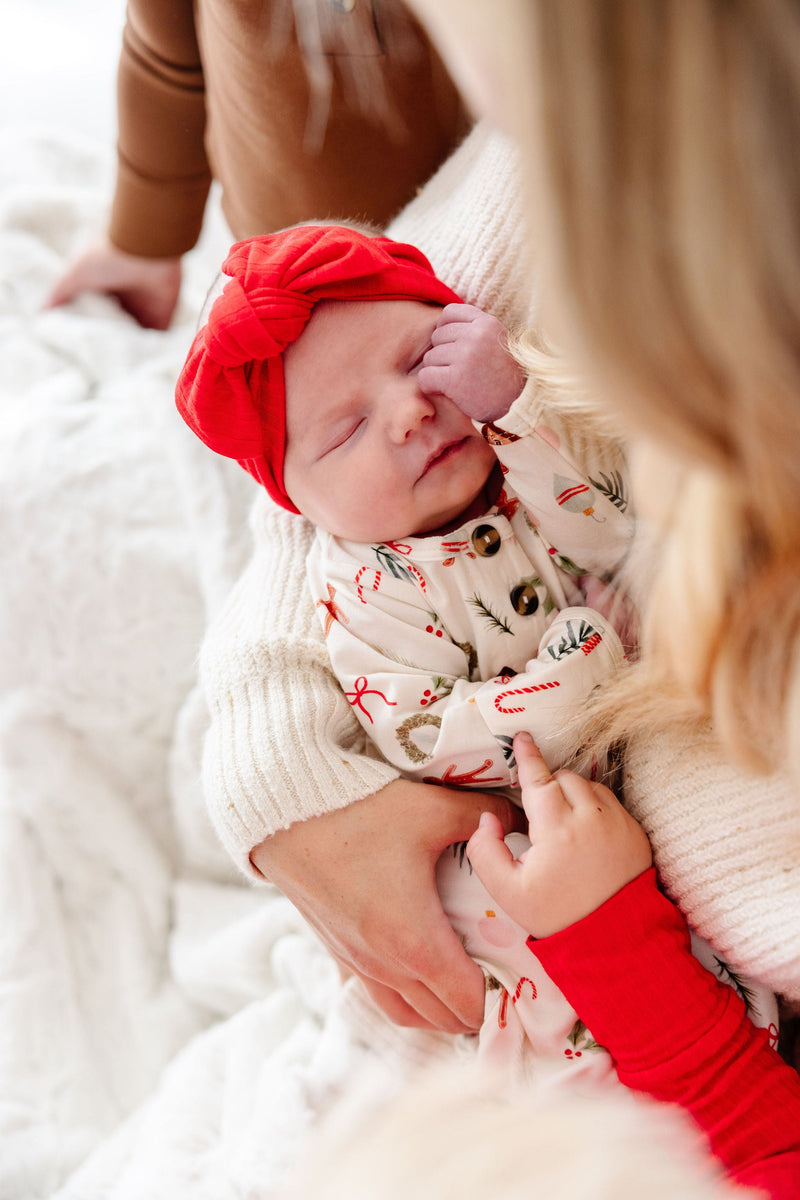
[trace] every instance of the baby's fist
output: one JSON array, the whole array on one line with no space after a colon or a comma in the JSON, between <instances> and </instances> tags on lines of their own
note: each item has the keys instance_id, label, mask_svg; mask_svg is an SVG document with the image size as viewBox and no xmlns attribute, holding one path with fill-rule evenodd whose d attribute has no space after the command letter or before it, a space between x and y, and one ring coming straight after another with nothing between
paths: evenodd
<instances>
[{"instance_id":1,"label":"baby's fist","mask_svg":"<svg viewBox=\"0 0 800 1200\"><path fill-rule=\"evenodd\" d=\"M431 338L431 348L425 353L418 377L420 386L424 392L446 395L465 415L476 421L494 421L504 416L524 387L525 375L508 350L507 331L497 319L472 305L450 304L444 308Z\"/></svg>"}]
</instances>

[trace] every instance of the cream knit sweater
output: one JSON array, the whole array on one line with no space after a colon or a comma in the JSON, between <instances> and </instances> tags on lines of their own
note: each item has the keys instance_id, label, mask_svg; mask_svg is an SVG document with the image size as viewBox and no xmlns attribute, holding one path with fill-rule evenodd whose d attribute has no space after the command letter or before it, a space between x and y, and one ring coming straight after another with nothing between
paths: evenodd
<instances>
[{"instance_id":1,"label":"cream knit sweater","mask_svg":"<svg viewBox=\"0 0 800 1200\"><path fill-rule=\"evenodd\" d=\"M305 560L315 532L309 523L274 507L265 495L256 500L252 517L254 549L250 564L208 633L201 654L201 675L211 715L203 766L204 790L219 837L241 869L260 879L249 863L249 851L270 834L297 821L343 807L380 789L399 774L372 752L330 670L321 630L306 589ZM753 780L721 762L709 739L695 736L690 744L664 736L633 745L629 758L625 798L650 835L662 880L697 930L733 965L800 1002L800 805L786 779ZM534 318L516 158L505 139L480 124L386 232L421 247L437 271L465 300L491 311L512 328ZM547 413L579 462L587 460L592 446L573 422Z\"/></svg>"}]
</instances>

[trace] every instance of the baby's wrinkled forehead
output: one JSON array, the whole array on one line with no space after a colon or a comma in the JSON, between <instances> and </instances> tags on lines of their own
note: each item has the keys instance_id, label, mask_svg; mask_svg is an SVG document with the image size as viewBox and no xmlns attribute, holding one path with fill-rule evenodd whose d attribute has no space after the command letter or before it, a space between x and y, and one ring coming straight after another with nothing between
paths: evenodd
<instances>
[{"instance_id":1,"label":"baby's wrinkled forehead","mask_svg":"<svg viewBox=\"0 0 800 1200\"><path fill-rule=\"evenodd\" d=\"M292 393L297 387L307 388L318 382L327 389L334 387L337 376L362 372L368 377L371 368L381 370L398 365L434 327L443 306L412 299L360 299L354 300L324 299L316 304L307 323L297 339L285 347L282 355L287 404L291 403Z\"/></svg>"}]
</instances>

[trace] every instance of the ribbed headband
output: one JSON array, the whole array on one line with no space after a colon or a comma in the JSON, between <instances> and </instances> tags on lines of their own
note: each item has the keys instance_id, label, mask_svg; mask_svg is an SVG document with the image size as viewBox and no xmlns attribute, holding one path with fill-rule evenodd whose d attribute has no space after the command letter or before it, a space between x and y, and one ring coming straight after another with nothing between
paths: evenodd
<instances>
[{"instance_id":1,"label":"ribbed headband","mask_svg":"<svg viewBox=\"0 0 800 1200\"><path fill-rule=\"evenodd\" d=\"M298 512L284 490L283 475L286 428L282 352L301 335L316 302L325 299L364 300L415 300L445 305L460 298L436 277L428 260L414 247L339 226L302 226L235 243L221 269L232 278L213 304L207 320L194 339L176 386L176 403L181 416L208 447L237 461L285 508Z\"/></svg>"}]
</instances>

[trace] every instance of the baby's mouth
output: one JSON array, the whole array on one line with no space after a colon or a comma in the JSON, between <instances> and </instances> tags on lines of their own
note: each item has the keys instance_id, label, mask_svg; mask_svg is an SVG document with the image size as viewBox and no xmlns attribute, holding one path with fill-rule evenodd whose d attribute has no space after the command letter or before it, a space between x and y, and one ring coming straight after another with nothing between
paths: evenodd
<instances>
[{"instance_id":1,"label":"baby's mouth","mask_svg":"<svg viewBox=\"0 0 800 1200\"><path fill-rule=\"evenodd\" d=\"M467 437L451 441L442 446L429 457L419 478L422 479L433 469L449 460L464 444L467 440Z\"/></svg>"}]
</instances>

